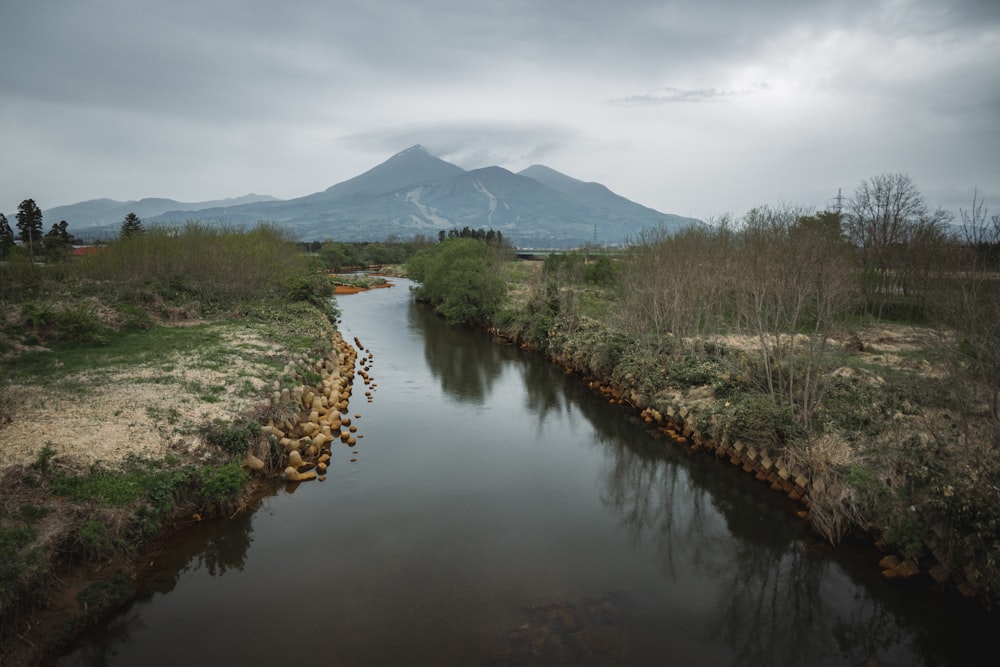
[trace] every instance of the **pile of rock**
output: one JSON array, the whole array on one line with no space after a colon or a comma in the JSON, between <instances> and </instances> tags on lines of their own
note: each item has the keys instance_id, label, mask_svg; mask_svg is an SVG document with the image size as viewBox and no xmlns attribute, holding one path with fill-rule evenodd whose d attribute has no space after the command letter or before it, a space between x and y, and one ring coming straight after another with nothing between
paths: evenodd
<instances>
[{"instance_id":1,"label":"pile of rock","mask_svg":"<svg viewBox=\"0 0 1000 667\"><path fill-rule=\"evenodd\" d=\"M309 370L320 378L313 384L275 390L268 402L269 407L286 409L295 416L276 424L272 418L261 430L264 435L276 439L286 459L283 475L287 480L297 482L315 479L323 480L331 457L331 444L338 439L350 446L356 444L356 427L347 415L358 351L336 331L332 343L331 355L314 363ZM265 467L263 461L249 453L247 460L248 467L261 470Z\"/></svg>"}]
</instances>

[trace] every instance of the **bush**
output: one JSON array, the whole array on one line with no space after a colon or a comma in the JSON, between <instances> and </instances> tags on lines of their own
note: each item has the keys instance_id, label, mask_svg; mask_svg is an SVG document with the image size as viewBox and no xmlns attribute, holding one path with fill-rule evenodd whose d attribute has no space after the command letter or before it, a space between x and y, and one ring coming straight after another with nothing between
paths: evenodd
<instances>
[{"instance_id":1,"label":"bush","mask_svg":"<svg viewBox=\"0 0 1000 667\"><path fill-rule=\"evenodd\" d=\"M461 238L452 238L425 249L416 255L407 266L408 274L421 283L417 290L417 297L431 304L450 323L492 323L506 295L506 286L498 268L503 251L480 240Z\"/></svg>"},{"instance_id":2,"label":"bush","mask_svg":"<svg viewBox=\"0 0 1000 667\"><path fill-rule=\"evenodd\" d=\"M727 429L732 439L739 438L766 447L776 447L779 451L804 435L804 431L795 419L791 406L777 404L772 398L764 394L747 392L737 401L734 396L733 407L728 413Z\"/></svg>"},{"instance_id":3,"label":"bush","mask_svg":"<svg viewBox=\"0 0 1000 667\"><path fill-rule=\"evenodd\" d=\"M26 526L18 527L0 527L0 600L14 581L21 573L25 559L23 552L35 538L36 532L34 528Z\"/></svg>"},{"instance_id":4,"label":"bush","mask_svg":"<svg viewBox=\"0 0 1000 667\"><path fill-rule=\"evenodd\" d=\"M702 386L712 384L720 375L719 370L711 360L689 354L671 360L669 364L668 375L671 384L680 388Z\"/></svg>"},{"instance_id":5,"label":"bush","mask_svg":"<svg viewBox=\"0 0 1000 667\"><path fill-rule=\"evenodd\" d=\"M77 599L87 612L95 614L114 608L128 600L133 588L132 582L126 574L118 574L110 579L98 581L92 584L77 595Z\"/></svg>"},{"instance_id":6,"label":"bush","mask_svg":"<svg viewBox=\"0 0 1000 667\"><path fill-rule=\"evenodd\" d=\"M228 425L219 421L215 421L203 427L200 431L203 438L210 444L218 447L229 454L236 456L244 455L249 450L252 439L261 433L261 426L253 421L246 422L235 421Z\"/></svg>"},{"instance_id":7,"label":"bush","mask_svg":"<svg viewBox=\"0 0 1000 667\"><path fill-rule=\"evenodd\" d=\"M224 308L240 301L264 298L286 298L290 290L298 297L312 298L310 289L322 290L308 259L282 229L264 223L248 231L211 226L191 221L181 229L153 228L141 235L110 243L103 252L83 258L78 270L82 276L118 285L121 289L155 294L168 301L196 299L203 308Z\"/></svg>"},{"instance_id":8,"label":"bush","mask_svg":"<svg viewBox=\"0 0 1000 667\"><path fill-rule=\"evenodd\" d=\"M21 306L21 323L33 335L42 339L84 345L102 345L108 342L109 328L100 322L95 308L84 303L59 307L46 303L28 302Z\"/></svg>"},{"instance_id":9,"label":"bush","mask_svg":"<svg viewBox=\"0 0 1000 667\"><path fill-rule=\"evenodd\" d=\"M85 554L91 559L102 558L114 553L115 541L104 524L96 519L90 519L79 526L78 533L79 539Z\"/></svg>"},{"instance_id":10,"label":"bush","mask_svg":"<svg viewBox=\"0 0 1000 667\"><path fill-rule=\"evenodd\" d=\"M239 463L234 462L220 466L207 466L200 471L200 494L203 500L210 502L219 502L230 501L238 497L244 488L249 478Z\"/></svg>"}]
</instances>

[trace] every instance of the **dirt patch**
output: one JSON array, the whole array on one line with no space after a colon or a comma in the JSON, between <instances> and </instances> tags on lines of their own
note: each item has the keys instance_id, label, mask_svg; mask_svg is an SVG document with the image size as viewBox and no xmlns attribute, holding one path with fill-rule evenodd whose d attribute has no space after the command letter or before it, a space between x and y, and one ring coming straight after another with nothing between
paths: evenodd
<instances>
[{"instance_id":1,"label":"dirt patch","mask_svg":"<svg viewBox=\"0 0 1000 667\"><path fill-rule=\"evenodd\" d=\"M66 376L64 386L87 387L84 393L23 384L12 385L6 390L11 398L10 423L0 427L0 471L12 465L32 463L47 444L55 450L56 463L85 467L97 462L114 465L129 455L158 459L173 449L193 454L202 444L196 432L197 425L215 419L230 419L252 407L275 372L274 360L285 354L280 347L251 330L222 327L218 329L231 350L253 350L253 355L232 353L222 365L208 360L203 349L178 350L158 362L106 372L86 372Z\"/></svg>"}]
</instances>

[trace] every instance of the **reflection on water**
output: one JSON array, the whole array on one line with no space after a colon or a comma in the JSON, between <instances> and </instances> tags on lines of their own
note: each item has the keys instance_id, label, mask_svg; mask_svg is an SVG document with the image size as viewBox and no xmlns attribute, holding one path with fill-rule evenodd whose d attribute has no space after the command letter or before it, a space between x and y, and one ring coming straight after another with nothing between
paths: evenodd
<instances>
[{"instance_id":1,"label":"reflection on water","mask_svg":"<svg viewBox=\"0 0 1000 667\"><path fill-rule=\"evenodd\" d=\"M476 404L484 404L489 397L504 367L505 359L501 352L502 346L482 345L480 333L460 327L450 327L445 321L428 310L414 304L410 309L412 329L422 335L424 342L424 358L430 371L445 393L459 400ZM479 344L464 344L476 340Z\"/></svg>"},{"instance_id":2,"label":"reflection on water","mask_svg":"<svg viewBox=\"0 0 1000 667\"><path fill-rule=\"evenodd\" d=\"M726 464L658 439L627 411L611 405L542 359L494 342L479 330L451 328L432 314L411 304L405 286L341 299L344 324L374 352L379 393L360 421L366 436L356 463L335 454L327 482L279 490L255 512L199 527L168 546L142 580L143 599L93 634L60 664L259 664L286 660L304 650L300 632L290 645L276 627L321 628L322 659L332 664L644 665L861 665L985 665L996 620L951 597L880 581L867 548L831 551L816 544L793 516L789 502Z\"/></svg>"},{"instance_id":3,"label":"reflection on water","mask_svg":"<svg viewBox=\"0 0 1000 667\"><path fill-rule=\"evenodd\" d=\"M158 550L156 558L144 571L137 585L139 596L131 607L91 633L72 659L72 664L99 666L115 664L113 658L125 648L135 646L134 638L149 629L140 608L156 595L164 595L173 591L182 576L194 573L206 574L212 577L221 577L230 572L243 570L253 539L253 512L246 512L226 521L214 520L193 527L183 534L171 536Z\"/></svg>"}]
</instances>

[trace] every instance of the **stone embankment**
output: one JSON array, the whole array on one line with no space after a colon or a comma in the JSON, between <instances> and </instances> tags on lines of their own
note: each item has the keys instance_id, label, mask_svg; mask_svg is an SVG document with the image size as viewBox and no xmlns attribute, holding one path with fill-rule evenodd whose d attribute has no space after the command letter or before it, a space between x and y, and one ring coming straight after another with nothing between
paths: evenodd
<instances>
[{"instance_id":1,"label":"stone embankment","mask_svg":"<svg viewBox=\"0 0 1000 667\"><path fill-rule=\"evenodd\" d=\"M812 498L816 494L837 496L842 490L837 488L840 483L774 456L758 444L729 439L725 433L718 439L698 431L692 410L685 406L665 406L663 411L645 404L637 393L624 391L612 383L589 377L557 357L553 361L571 372L581 373L590 388L611 402L628 406L639 411L640 418L650 428L658 431L679 445L726 460L799 504L802 508L795 514L817 530ZM875 545L881 552L891 552L878 562L883 577L890 580L906 579L922 573L929 575L936 583L953 586L966 598L983 597L984 589L975 584L976 574L969 566L961 567L950 558L944 545L956 537L940 525L932 534L923 537L928 550L918 555L899 553L876 532L869 534Z\"/></svg>"},{"instance_id":2,"label":"stone embankment","mask_svg":"<svg viewBox=\"0 0 1000 667\"><path fill-rule=\"evenodd\" d=\"M266 442L278 446L282 462L279 468L283 477L291 483L324 479L332 454L331 445L338 440L348 447L355 446L360 435L348 412L355 377L360 376L368 388L364 393L370 403L375 383L369 373L374 357L370 350L366 356L364 348L356 337L353 345L338 332L333 336L331 356L302 366L290 363L285 372L299 371L297 377L312 381L294 387L276 388L263 407L266 414L287 415L279 418L270 417L261 430ZM257 472L266 472L265 453L250 451L243 464Z\"/></svg>"}]
</instances>

